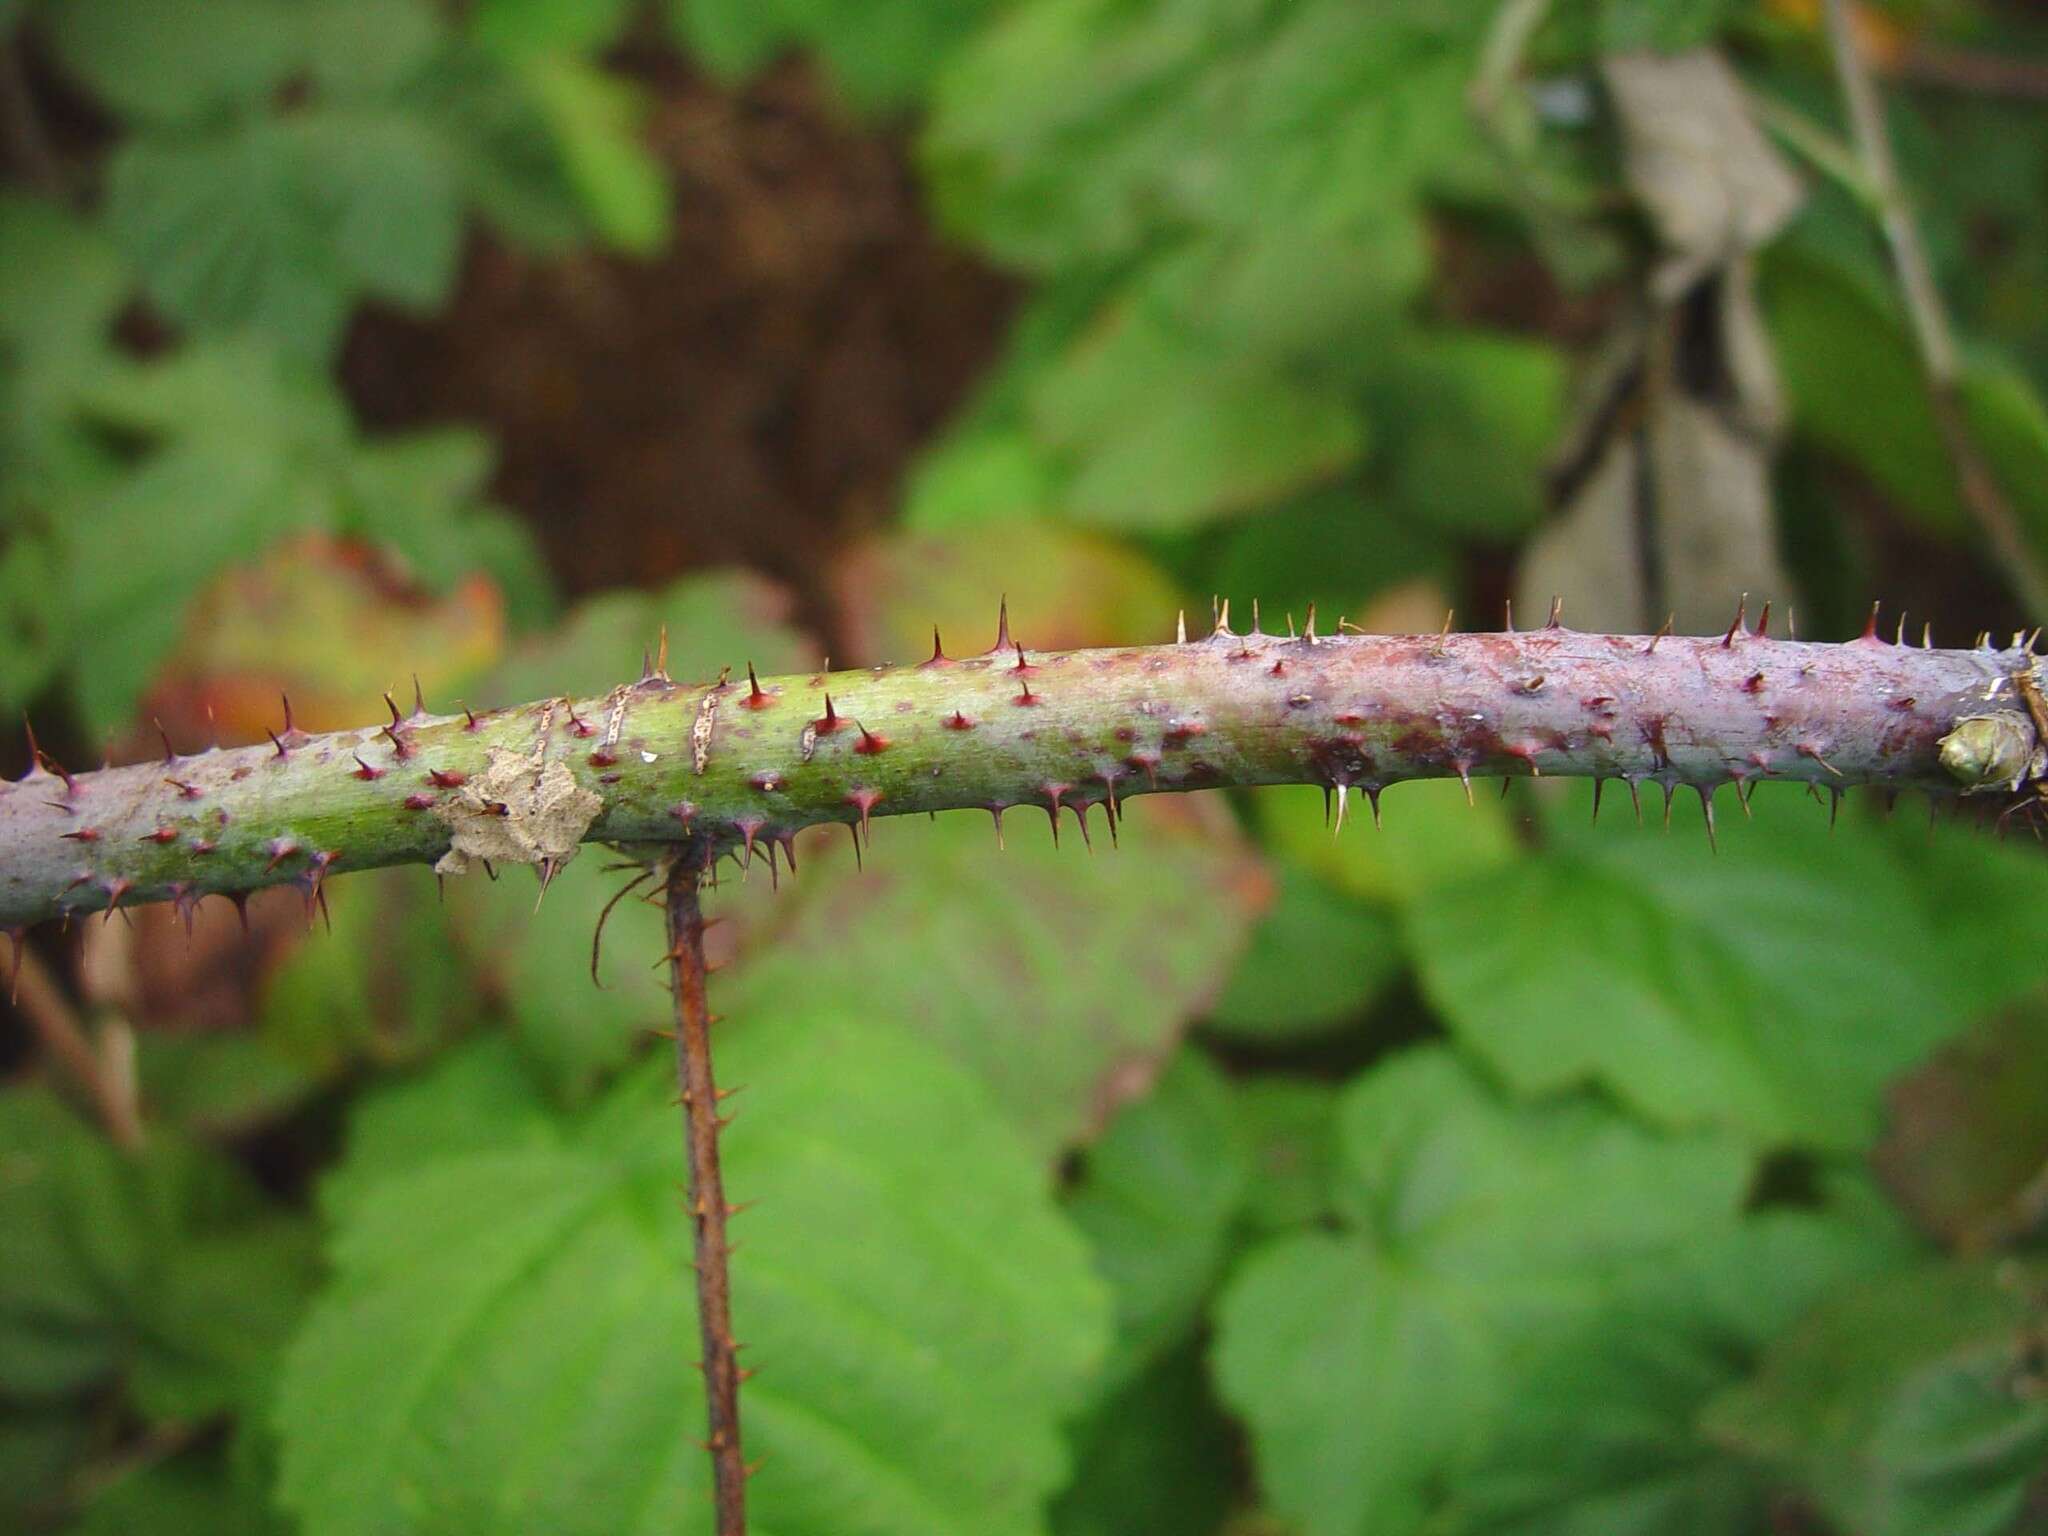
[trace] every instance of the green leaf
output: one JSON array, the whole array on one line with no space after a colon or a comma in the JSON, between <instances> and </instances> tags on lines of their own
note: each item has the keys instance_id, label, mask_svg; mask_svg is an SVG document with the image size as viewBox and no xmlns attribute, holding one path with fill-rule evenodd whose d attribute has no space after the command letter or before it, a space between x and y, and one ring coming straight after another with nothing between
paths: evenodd
<instances>
[{"instance_id":1,"label":"green leaf","mask_svg":"<svg viewBox=\"0 0 2048 1536\"><path fill-rule=\"evenodd\" d=\"M1333 1179L1336 1164L1338 1087L1325 1082L1264 1075L1239 1081L1234 1098L1243 1135L1250 1145L1251 1182L1244 1212L1246 1225L1264 1234L1326 1222L1334 1216Z\"/></svg>"},{"instance_id":2,"label":"green leaf","mask_svg":"<svg viewBox=\"0 0 2048 1536\"><path fill-rule=\"evenodd\" d=\"M290 1527L271 1507L262 1490L245 1485L220 1451L200 1448L125 1472L95 1492L69 1536L289 1536Z\"/></svg>"},{"instance_id":3,"label":"green leaf","mask_svg":"<svg viewBox=\"0 0 2048 1536\"><path fill-rule=\"evenodd\" d=\"M1213 806L1138 801L1122 827L1122 853L1080 848L1069 819L1064 848L1054 848L1042 827L1010 817L1007 852L998 857L990 825L966 814L882 823L864 874L839 850L834 861L808 856L804 875L772 910L772 921L729 980L722 1007L734 1017L772 1018L807 1009L820 997L861 998L863 1006L908 1021L989 1085L1006 1116L1037 1152L1048 1156L1092 1133L1134 1077L1141 1081L1226 976L1268 893L1260 869Z\"/></svg>"},{"instance_id":4,"label":"green leaf","mask_svg":"<svg viewBox=\"0 0 2048 1536\"><path fill-rule=\"evenodd\" d=\"M1425 991L1456 1034L1525 1094L1596 1080L1663 1124L1729 1126L1757 1140L1856 1151L1874 1137L1883 1084L1972 1017L2039 979L2048 959L2013 933L2013 901L2043 899L2040 870L1971 834L1895 835L1850 818L1830 837L1827 817L1789 786L1761 786L1753 797L1755 823L1723 821L1718 856L1699 839L1645 837L1619 816L1602 832L1582 831L1583 797L1561 816L1551 852L1430 890L1406 912L1406 929Z\"/></svg>"},{"instance_id":5,"label":"green leaf","mask_svg":"<svg viewBox=\"0 0 2048 1536\"><path fill-rule=\"evenodd\" d=\"M935 87L925 158L942 217L1006 259L1040 269L1133 253L1160 231L1260 229L1295 220L1319 231L1357 229L1408 205L1431 178L1458 171L1479 149L1458 88L1490 8L1465 2L1384 12L1333 0L1276 9L1221 8L1191 0L1043 0L1011 8L947 65Z\"/></svg>"},{"instance_id":6,"label":"green leaf","mask_svg":"<svg viewBox=\"0 0 2048 1536\"><path fill-rule=\"evenodd\" d=\"M159 1130L142 1156L121 1155L41 1091L16 1090L0 1095L0 1242L9 1259L0 1269L0 1395L16 1400L44 1400L77 1395L125 1369L139 1409L153 1419L186 1419L248 1406L262 1397L280 1345L295 1323L311 1282L310 1233L303 1222L271 1209L232 1164ZM232 1310L219 1305L227 1289L236 1297Z\"/></svg>"},{"instance_id":7,"label":"green leaf","mask_svg":"<svg viewBox=\"0 0 2048 1536\"><path fill-rule=\"evenodd\" d=\"M487 1034L441 1056L419 1075L386 1083L357 1099L350 1112L345 1159L323 1179L319 1190L321 1209L335 1225L345 1225L379 1185L437 1162L473 1155L517 1151L556 1152L565 1147L569 1128L515 1040L504 1033Z\"/></svg>"},{"instance_id":8,"label":"green leaf","mask_svg":"<svg viewBox=\"0 0 2048 1536\"><path fill-rule=\"evenodd\" d=\"M434 130L448 148L465 199L510 239L544 253L562 253L589 236L588 214L564 150L530 81L519 71L478 47L442 49L406 88L400 102Z\"/></svg>"},{"instance_id":9,"label":"green leaf","mask_svg":"<svg viewBox=\"0 0 2048 1536\"><path fill-rule=\"evenodd\" d=\"M1250 1181L1249 1150L1238 1126L1231 1087L1199 1052L1184 1048L1168 1066L1151 1094L1122 1110L1099 1141L1087 1150L1080 1179L1067 1204L1068 1215L1092 1243L1097 1270L1108 1280L1116 1300L1117 1339L1103 1374L1105 1390L1116 1391L1190 1336L1219 1273Z\"/></svg>"},{"instance_id":10,"label":"green leaf","mask_svg":"<svg viewBox=\"0 0 2048 1536\"><path fill-rule=\"evenodd\" d=\"M1793 239L1775 244L1760 261L1760 289L1795 428L1857 466L1928 529L1954 538L1968 527L1951 466L1929 407L1923 374L1897 306L1857 272Z\"/></svg>"},{"instance_id":11,"label":"green leaf","mask_svg":"<svg viewBox=\"0 0 2048 1536\"><path fill-rule=\"evenodd\" d=\"M1218 1305L1215 1368L1224 1400L1250 1423L1261 1483L1274 1507L1312 1536L1416 1531L1434 1506L1441 1483L1477 1461L1509 1405L1507 1387L1534 1342L1588 1314L1628 1276L1656 1266L1699 1227L1732 1219L1746 1179L1747 1158L1726 1141L1660 1139L1587 1098L1509 1107L1441 1047L1396 1056L1348 1089L1340 1111L1336 1196L1349 1229L1275 1237L1238 1268Z\"/></svg>"},{"instance_id":12,"label":"green leaf","mask_svg":"<svg viewBox=\"0 0 2048 1536\"><path fill-rule=\"evenodd\" d=\"M1352 792L1345 829L1335 833L1322 792L1310 787L1259 788L1252 797L1257 819L1266 838L1277 850L1339 891L1399 909L1441 888L1471 889L1513 858L1514 846L1506 815L1496 794L1479 795L1470 805L1461 786L1449 780L1408 782L1390 786L1381 796L1381 826L1374 826L1371 804L1361 792Z\"/></svg>"},{"instance_id":13,"label":"green leaf","mask_svg":"<svg viewBox=\"0 0 2048 1536\"><path fill-rule=\"evenodd\" d=\"M458 968L452 949L450 920L429 883L415 870L372 872L336 891L330 903L329 930L315 942L297 946L267 979L259 1002L258 1027L267 1056L292 1066L309 1082L334 1081L358 1066L393 1066L420 1056L452 1037L476 1011L469 980Z\"/></svg>"},{"instance_id":14,"label":"green leaf","mask_svg":"<svg viewBox=\"0 0 2048 1536\"><path fill-rule=\"evenodd\" d=\"M1260 599L1265 628L1281 633L1290 614L1298 622L1312 602L1327 612L1334 598L1339 613L1361 613L1370 599L1412 578L1433 577L1448 585L1451 561L1448 547L1348 479L1338 484L1314 490L1254 517L1216 528L1213 556L1200 589L1231 594L1237 603Z\"/></svg>"},{"instance_id":15,"label":"green leaf","mask_svg":"<svg viewBox=\"0 0 2048 1536\"><path fill-rule=\"evenodd\" d=\"M85 1413L59 1407L0 1405L0 1519L9 1522L9 1529L35 1530L51 1522L54 1513L64 1505L68 1482L92 1439L92 1427Z\"/></svg>"},{"instance_id":16,"label":"green leaf","mask_svg":"<svg viewBox=\"0 0 2048 1536\"><path fill-rule=\"evenodd\" d=\"M469 20L469 35L487 50L503 58L515 60L544 55L583 55L612 44L634 10L631 0L482 0L472 8Z\"/></svg>"},{"instance_id":17,"label":"green leaf","mask_svg":"<svg viewBox=\"0 0 2048 1536\"><path fill-rule=\"evenodd\" d=\"M8 260L0 270L0 336L9 350L33 354L80 351L105 334L128 296L133 278L98 228L57 204L10 193L0 196L0 242L8 251Z\"/></svg>"},{"instance_id":18,"label":"green leaf","mask_svg":"<svg viewBox=\"0 0 2048 1536\"><path fill-rule=\"evenodd\" d=\"M1055 504L1058 476L1048 454L1023 428L1011 425L970 426L944 438L920 458L905 495L903 525L910 530L942 532L989 523L1005 523L1047 516Z\"/></svg>"},{"instance_id":19,"label":"green leaf","mask_svg":"<svg viewBox=\"0 0 2048 1536\"><path fill-rule=\"evenodd\" d=\"M1415 526L1501 540L1528 532L1546 512L1543 487L1563 426L1566 384L1565 357L1555 348L1525 339L1474 331L1412 331L1386 347L1364 399L1386 448L1387 486Z\"/></svg>"},{"instance_id":20,"label":"green leaf","mask_svg":"<svg viewBox=\"0 0 2048 1536\"><path fill-rule=\"evenodd\" d=\"M196 137L133 139L117 151L110 165L107 215L110 227L148 283L151 295L172 319L206 332L254 327L303 357L320 358L328 353L354 300L369 293L422 310L440 302L451 284L461 236L461 197L457 161L429 125L401 108L319 107L283 119L251 118Z\"/></svg>"},{"instance_id":21,"label":"green leaf","mask_svg":"<svg viewBox=\"0 0 2048 1536\"><path fill-rule=\"evenodd\" d=\"M1603 0L1599 22L1599 46L1602 52L1625 52L1641 50L1675 53L1711 44L1727 24L1732 0Z\"/></svg>"},{"instance_id":22,"label":"green leaf","mask_svg":"<svg viewBox=\"0 0 2048 1536\"><path fill-rule=\"evenodd\" d=\"M743 1111L723 1140L729 1193L753 1201L734 1268L734 1312L760 1376L745 1388L747 1453L768 1458L748 1493L759 1528L788 1532L1033 1532L1040 1502L1066 1475L1059 1429L1103 1343L1107 1304L1078 1240L1053 1211L1043 1170L999 1121L978 1085L904 1031L816 1010L720 1032L720 1076L751 1085L773 1111ZM680 1137L669 1071L639 1077L547 1148L518 1137L433 1158L374 1182L346 1204L334 1252L338 1275L288 1359L277 1416L285 1445L280 1497L312 1536L353 1533L709 1531L685 1227L674 1198Z\"/></svg>"},{"instance_id":23,"label":"green leaf","mask_svg":"<svg viewBox=\"0 0 2048 1536\"><path fill-rule=\"evenodd\" d=\"M1624 1294L1593 1316L1539 1340L1517 1387L1514 1409L1478 1471L1458 1483L1451 1527L1506 1536L1657 1536L1670 1531L1765 1532L1773 1485L1763 1469L1702 1437L1695 1422L1706 1403L1753 1368L1769 1339L1830 1292L1899 1261L1908 1250L1894 1234L1842 1214L1777 1209L1714 1228L1632 1282Z\"/></svg>"},{"instance_id":24,"label":"green leaf","mask_svg":"<svg viewBox=\"0 0 2048 1536\"><path fill-rule=\"evenodd\" d=\"M656 254L668 241L672 223L671 194L666 170L640 140L647 106L641 93L598 69L575 59L552 57L530 61L524 68L534 96L553 133L567 175L576 189L596 235L610 247L638 257Z\"/></svg>"},{"instance_id":25,"label":"green leaf","mask_svg":"<svg viewBox=\"0 0 2048 1536\"><path fill-rule=\"evenodd\" d=\"M67 0L41 9L38 20L59 61L118 114L147 122L189 120L214 111L252 108L273 91L300 59L301 46L291 7L268 0L152 0L141 7L128 0Z\"/></svg>"},{"instance_id":26,"label":"green leaf","mask_svg":"<svg viewBox=\"0 0 2048 1536\"><path fill-rule=\"evenodd\" d=\"M798 45L814 52L850 103L862 112L879 112L912 104L926 87L934 70L994 7L994 0L753 0L666 0L665 9L677 40L718 75L735 82L768 64L778 52Z\"/></svg>"},{"instance_id":27,"label":"green leaf","mask_svg":"<svg viewBox=\"0 0 2048 1536\"><path fill-rule=\"evenodd\" d=\"M1226 989L1207 1014L1205 1027L1234 1041L1249 1044L1282 1044L1320 1037L1358 1020L1403 968L1395 925L1379 910L1341 895L1294 865L1281 866L1278 899L1259 924Z\"/></svg>"},{"instance_id":28,"label":"green leaf","mask_svg":"<svg viewBox=\"0 0 2048 1536\"><path fill-rule=\"evenodd\" d=\"M78 415L100 433L130 446L130 466L70 480L54 496L72 679L89 728L105 735L126 724L133 700L157 662L172 650L190 599L229 562L254 556L281 534L306 529L358 533L390 543L426 579L446 583L486 565L524 580L528 612L549 595L530 571L532 545L476 503L486 462L481 438L450 430L358 443L336 386L325 376L259 342L247 338L188 346L159 362L108 364L79 392Z\"/></svg>"},{"instance_id":29,"label":"green leaf","mask_svg":"<svg viewBox=\"0 0 2048 1536\"><path fill-rule=\"evenodd\" d=\"M1879 1279L1829 1303L1771 1347L1758 1377L1717 1397L1705 1414L1707 1432L1742 1451L1768 1459L1798 1478L1832 1520L1868 1536L2016 1536L2048 1458L2048 1398L2039 1389L2038 1351L2045 1275L2039 1265L1976 1263L1925 1267Z\"/></svg>"},{"instance_id":30,"label":"green leaf","mask_svg":"<svg viewBox=\"0 0 2048 1536\"><path fill-rule=\"evenodd\" d=\"M1333 476L1360 458L1366 444L1363 424L1346 393L1233 358L1229 353L1148 314L1114 312L1064 358L1043 372L1030 392L1028 410L1034 431L1072 466L1060 505L1080 522L1129 529L1172 528L1245 511Z\"/></svg>"},{"instance_id":31,"label":"green leaf","mask_svg":"<svg viewBox=\"0 0 2048 1536\"><path fill-rule=\"evenodd\" d=\"M1054 1536L1207 1536L1221 1525L1233 1502L1236 1449L1232 1427L1212 1397L1199 1349L1190 1344L1177 1349L1116 1394L1074 1431L1077 1465L1073 1481L1052 1504L1048 1519Z\"/></svg>"},{"instance_id":32,"label":"green leaf","mask_svg":"<svg viewBox=\"0 0 2048 1536\"><path fill-rule=\"evenodd\" d=\"M752 0L666 0L664 11L671 32L682 45L716 75L730 81L741 80L767 65L789 37L790 22L779 6Z\"/></svg>"}]
</instances>

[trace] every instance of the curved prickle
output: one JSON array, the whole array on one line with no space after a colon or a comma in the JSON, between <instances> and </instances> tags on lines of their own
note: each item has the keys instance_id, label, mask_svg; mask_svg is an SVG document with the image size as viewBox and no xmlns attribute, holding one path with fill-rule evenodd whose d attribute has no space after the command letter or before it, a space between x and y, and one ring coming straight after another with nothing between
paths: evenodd
<instances>
[{"instance_id":1,"label":"curved prickle","mask_svg":"<svg viewBox=\"0 0 2048 1536\"><path fill-rule=\"evenodd\" d=\"M1887 643L1872 626L1846 645L1774 640L1739 623L1708 637L1593 635L1551 624L1529 632L1395 636L1229 633L1164 646L1030 653L1010 637L1007 612L990 653L866 670L680 685L665 676L665 647L637 682L588 701L554 699L478 714L392 716L391 724L315 736L287 726L278 743L178 757L175 779L156 761L84 774L66 774L40 754L26 779L0 787L0 929L110 905L227 894L305 878L303 862L277 850L329 849L321 874L444 858L462 829L508 800L477 791L493 764L521 763L592 810L578 837L657 852L681 846L706 863L761 838L783 843L804 826L929 811L1046 804L1048 784L1076 811L1131 794L1302 782L1368 797L1405 778L1577 775L1700 790L1778 779L1841 786L1970 790L2030 776L2042 733L2020 694L2031 678L2026 649L1935 650ZM561 863L554 841L506 836L504 846L546 845L545 865ZM588 749L593 720L605 720L602 751Z\"/></svg>"}]
</instances>

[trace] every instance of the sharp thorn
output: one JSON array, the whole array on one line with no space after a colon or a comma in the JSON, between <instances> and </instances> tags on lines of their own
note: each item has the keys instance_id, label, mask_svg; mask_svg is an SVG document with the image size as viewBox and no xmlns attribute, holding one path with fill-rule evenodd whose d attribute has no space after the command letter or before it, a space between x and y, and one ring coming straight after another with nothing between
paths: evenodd
<instances>
[{"instance_id":1,"label":"sharp thorn","mask_svg":"<svg viewBox=\"0 0 2048 1536\"><path fill-rule=\"evenodd\" d=\"M1740 632L1746 616L1747 592L1741 594L1737 612L1722 640L1722 648L1731 648L1735 636Z\"/></svg>"}]
</instances>

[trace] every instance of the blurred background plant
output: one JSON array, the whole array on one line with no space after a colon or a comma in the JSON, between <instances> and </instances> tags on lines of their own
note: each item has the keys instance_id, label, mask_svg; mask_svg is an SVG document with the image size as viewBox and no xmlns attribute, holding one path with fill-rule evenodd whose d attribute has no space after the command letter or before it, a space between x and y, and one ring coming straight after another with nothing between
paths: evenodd
<instances>
[{"instance_id":1,"label":"blurred background plant","mask_svg":"<svg viewBox=\"0 0 2048 1536\"><path fill-rule=\"evenodd\" d=\"M1745 588L1838 639L1879 595L1952 643L2026 623L2048 537L2048 29L2026 4L1948 0L1840 7L1946 315L1904 299L1883 221L1900 210L1854 122L1817 0L468 0L0 0L0 701L68 762L259 737L288 689L301 725L355 724L412 674L437 707L608 687L666 623L676 675L897 659L992 634L998 594L1034 647L1154 639L1207 595L1404 631L1561 595L1579 627L1720 627ZM1312 789L1141 802L1118 855L963 821L887 824L865 874L837 841L805 838L799 881L720 890L721 1077L751 1086L727 1145L743 1240L735 1271L758 1526L778 1532L1812 1533L1985 1536L2047 1529L2048 863L1971 827L1757 792L1753 824L1660 838L1546 783L1468 808L1454 785L1397 786L1384 828L1330 839ZM23 1531L360 1533L708 1530L673 1108L660 1051L657 915L622 907L594 990L589 936L616 878L587 857L549 895L395 871L337 887L331 933L306 937L296 896L206 911L190 938L161 910L32 941L0 1058L0 1524Z\"/></svg>"}]
</instances>

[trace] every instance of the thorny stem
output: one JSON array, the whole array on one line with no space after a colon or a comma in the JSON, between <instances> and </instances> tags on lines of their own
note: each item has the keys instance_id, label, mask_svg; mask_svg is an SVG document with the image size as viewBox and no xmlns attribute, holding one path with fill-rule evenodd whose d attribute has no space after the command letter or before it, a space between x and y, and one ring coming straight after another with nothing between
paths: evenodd
<instances>
[{"instance_id":1,"label":"thorny stem","mask_svg":"<svg viewBox=\"0 0 2048 1536\"><path fill-rule=\"evenodd\" d=\"M2035 620L2048 619L2048 576L2027 543L2017 517L1967 425L1959 393L1960 369L1954 339L1926 252L1896 168L1877 93L1846 0L1825 0L1826 25L1835 68L1848 113L1852 140L1888 246L1914 336L1938 430L1954 471L1961 499L2003 563L2009 580Z\"/></svg>"},{"instance_id":2,"label":"thorny stem","mask_svg":"<svg viewBox=\"0 0 2048 1536\"><path fill-rule=\"evenodd\" d=\"M680 857L669 860L665 880L668 951L676 1013L675 1046L688 1166L688 1212L693 1228L697 1302L708 1429L706 1447L711 1457L717 1536L743 1536L746 1469L742 1448L739 1402L740 1371L731 1319L727 1220L734 1212L725 1202L718 1146L723 1127L710 1047L702 918L698 892L701 873Z\"/></svg>"},{"instance_id":3,"label":"thorny stem","mask_svg":"<svg viewBox=\"0 0 2048 1536\"><path fill-rule=\"evenodd\" d=\"M0 930L148 901L172 901L188 916L202 897L292 882L313 912L332 873L444 857L464 820L560 840L559 851L528 857L545 877L582 840L614 844L648 865L672 853L705 870L725 856L776 858L804 827L929 811L1034 806L1055 816L1122 810L1133 794L1300 782L1368 796L1407 778L1555 775L1697 789L1709 806L1718 787L1768 781L1954 792L1995 782L1953 773L1941 746L1964 718L1999 715L2008 788L2032 779L2037 730L2015 688L2036 664L2026 648L1949 650L1892 642L1871 626L1843 645L1779 640L1742 613L1723 635L1586 635L1554 623L1524 632L1395 636L1233 633L1226 612L1209 638L1160 646L1040 653L1009 643L982 655L860 670L679 686L657 669L596 699L539 701L474 717L411 713L380 727L316 735L290 729L266 746L212 751L76 775L44 757L25 779L0 783ZM583 808L579 817L529 822L500 785L505 774Z\"/></svg>"}]
</instances>

